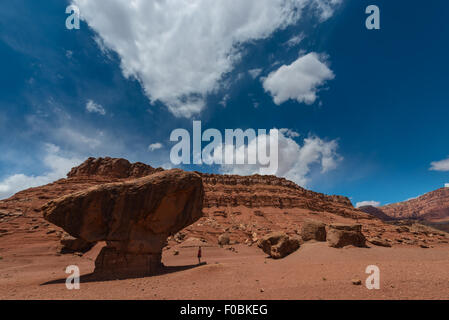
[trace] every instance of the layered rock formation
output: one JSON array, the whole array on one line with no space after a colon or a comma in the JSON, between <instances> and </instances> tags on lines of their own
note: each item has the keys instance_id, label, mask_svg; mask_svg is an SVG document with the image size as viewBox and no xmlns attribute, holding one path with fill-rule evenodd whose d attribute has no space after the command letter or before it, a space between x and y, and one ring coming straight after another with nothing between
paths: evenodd
<instances>
[{"instance_id":1,"label":"layered rock formation","mask_svg":"<svg viewBox=\"0 0 449 320\"><path fill-rule=\"evenodd\" d=\"M177 169L154 173L145 177L124 182L104 184L51 201L43 209L44 218L50 222L62 228L72 236L89 242L106 241L107 246L103 248L95 263L95 272L119 274L148 275L152 274L160 267L162 249L166 244L167 237L181 230L201 218L204 193L201 177L196 174Z\"/></svg>"},{"instance_id":2,"label":"layered rock formation","mask_svg":"<svg viewBox=\"0 0 449 320\"><path fill-rule=\"evenodd\" d=\"M284 178L280 178L275 176L266 176L256 175L248 176L205 174L201 174L204 182L206 194L204 208L244 206L248 208L259 208L270 207L282 209L303 208L315 211L326 211L350 217L361 216L360 212L355 211L348 197L331 195L331 196L307 190Z\"/></svg>"}]
</instances>

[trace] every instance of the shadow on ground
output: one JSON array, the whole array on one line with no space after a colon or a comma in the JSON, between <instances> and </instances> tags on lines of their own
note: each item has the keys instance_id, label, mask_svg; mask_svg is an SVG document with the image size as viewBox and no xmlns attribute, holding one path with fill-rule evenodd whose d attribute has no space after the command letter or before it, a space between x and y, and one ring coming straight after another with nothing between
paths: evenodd
<instances>
[{"instance_id":1,"label":"shadow on ground","mask_svg":"<svg viewBox=\"0 0 449 320\"><path fill-rule=\"evenodd\" d=\"M103 274L92 273L80 276L80 283L98 282L107 281L120 280L131 279L142 278L161 275L188 270L208 264L205 262L203 262L199 264L180 266L165 266L161 267L158 271L151 275L133 275L119 274L121 275ZM39 284L41 286L66 283L66 278L61 279L53 280Z\"/></svg>"}]
</instances>

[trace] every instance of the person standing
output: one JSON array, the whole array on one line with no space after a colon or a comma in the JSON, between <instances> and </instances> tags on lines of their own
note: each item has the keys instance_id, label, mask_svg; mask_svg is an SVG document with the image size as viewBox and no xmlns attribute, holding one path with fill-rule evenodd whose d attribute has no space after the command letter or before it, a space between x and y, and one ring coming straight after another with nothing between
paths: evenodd
<instances>
[{"instance_id":1,"label":"person standing","mask_svg":"<svg viewBox=\"0 0 449 320\"><path fill-rule=\"evenodd\" d=\"M201 246L199 246L198 253L197 258L198 256L198 264L201 264L201 256L202 258Z\"/></svg>"}]
</instances>

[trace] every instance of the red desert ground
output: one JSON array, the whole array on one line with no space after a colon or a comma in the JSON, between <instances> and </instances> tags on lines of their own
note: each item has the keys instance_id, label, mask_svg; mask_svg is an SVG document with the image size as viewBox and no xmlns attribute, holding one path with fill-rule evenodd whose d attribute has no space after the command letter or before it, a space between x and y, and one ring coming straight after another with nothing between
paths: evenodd
<instances>
[{"instance_id":1,"label":"red desert ground","mask_svg":"<svg viewBox=\"0 0 449 320\"><path fill-rule=\"evenodd\" d=\"M449 234L445 232L449 218L449 188L438 190L408 202L377 208L370 207L355 209L347 197L325 195L304 189L285 179L269 176L236 176L156 169L141 163L132 164L123 159L91 158L70 172L66 178L44 186L23 191L0 203L0 299L449 299ZM66 267L76 265L81 273L80 290L66 289ZM367 266L377 266L379 270L379 289L369 290L365 284ZM197 255L199 246L203 255L199 264Z\"/></svg>"}]
</instances>

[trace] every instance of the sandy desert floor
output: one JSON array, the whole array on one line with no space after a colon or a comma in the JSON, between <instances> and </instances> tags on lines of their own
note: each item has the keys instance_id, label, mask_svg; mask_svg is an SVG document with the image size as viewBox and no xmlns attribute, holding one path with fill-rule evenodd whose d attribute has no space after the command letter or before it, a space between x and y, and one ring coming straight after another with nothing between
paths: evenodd
<instances>
[{"instance_id":1,"label":"sandy desert floor","mask_svg":"<svg viewBox=\"0 0 449 320\"><path fill-rule=\"evenodd\" d=\"M54 254L55 250L48 241L37 242L32 246L21 247L21 243L17 239L17 243L8 243L8 249L0 250L0 299L442 299L449 299L449 251L446 246L437 246L427 249L413 247L385 248L381 247L363 248L347 247L343 249L329 248L326 243L306 243L296 252L281 260L271 260L259 249L242 245L234 246L236 253L226 248L212 247L203 247L203 258L208 263L197 267L196 248L174 247L164 252L163 261L167 268L166 273L151 277L121 280L100 281L88 276L82 277L80 290L67 290L65 284L65 268L69 265L78 265L82 275L88 275L93 271L95 258L99 250L99 245L83 256ZM365 268L369 265L377 265L380 269L381 286L379 290L368 290L364 285L366 277ZM353 279L362 279L362 285L351 284ZM180 255L174 255L174 250L178 250Z\"/></svg>"}]
</instances>

